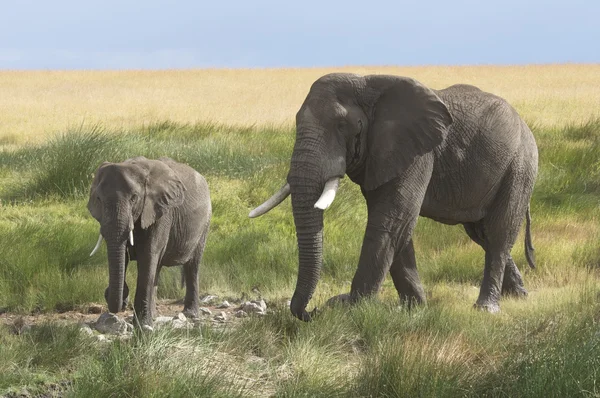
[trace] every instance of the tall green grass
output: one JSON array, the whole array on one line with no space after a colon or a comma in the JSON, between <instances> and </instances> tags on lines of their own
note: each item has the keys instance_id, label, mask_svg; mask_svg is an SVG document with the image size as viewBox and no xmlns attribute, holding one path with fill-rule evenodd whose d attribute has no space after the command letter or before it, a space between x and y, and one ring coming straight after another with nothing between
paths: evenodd
<instances>
[{"instance_id":1,"label":"tall green grass","mask_svg":"<svg viewBox=\"0 0 600 398\"><path fill-rule=\"evenodd\" d=\"M414 239L419 270L428 296L428 305L411 311L398 307L396 291L388 277L378 300L367 301L355 307L322 309L314 322L306 325L292 318L285 304L293 292L297 270L295 234L289 200L261 218L250 220L246 214L277 190L285 180L295 135L291 129L236 128L211 124L181 125L166 121L129 131L104 131L100 126L80 127L39 145L0 152L0 307L18 313L72 309L90 302L103 302L103 292L108 280L105 249L92 258L88 256L97 238L98 224L87 212L86 203L93 172L105 160L117 162L140 154L153 159L164 155L189 164L208 178L214 214L200 276L201 292L230 297L252 296L257 287L275 312L264 318L243 320L243 327L231 327L220 333L207 328L189 333L168 332L136 336L133 341L97 346L68 327L47 325L18 337L7 327L0 328L0 393L24 390L44 392L52 385L68 379L72 396L288 396L528 396L599 396L600 391L595 382L599 367L600 349L598 337L600 241L600 120L577 126L534 130L540 153L540 170L532 201L533 233L538 269L526 270L522 235L513 249L513 257L522 270L530 295L527 300L504 299L502 313L495 316L471 310L483 272L483 250L468 239L461 226L446 226L423 218L418 221ZM331 295L347 292L357 264L367 214L359 189L345 178L333 206L325 213L325 238L323 275L311 304L321 307ZM178 269L164 269L158 295L171 299L183 298ZM126 277L134 295L136 272L132 264Z\"/></svg>"}]
</instances>

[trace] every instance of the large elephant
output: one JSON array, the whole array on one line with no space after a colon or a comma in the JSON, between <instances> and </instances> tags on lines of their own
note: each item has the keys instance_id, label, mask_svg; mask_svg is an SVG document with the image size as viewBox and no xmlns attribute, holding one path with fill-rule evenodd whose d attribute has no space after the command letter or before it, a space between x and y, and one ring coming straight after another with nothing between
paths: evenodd
<instances>
[{"instance_id":1,"label":"large elephant","mask_svg":"<svg viewBox=\"0 0 600 398\"><path fill-rule=\"evenodd\" d=\"M425 296L417 271L412 239L412 233L419 215L447 224L462 224L470 238L485 250L485 269L476 307L492 312L498 311L501 293L526 296L521 275L510 254L523 221L527 217L525 252L530 267L535 267L530 232L529 202L537 173L538 152L534 137L526 124L504 99L469 85L457 85L441 90L433 90L410 78L384 75L361 76L353 74L337 73L323 76L314 83L296 116L296 139L286 185L270 199L250 213L251 218L265 213L291 194L299 251L299 269L296 289L291 301L291 312L303 321L312 319L306 308L315 290L322 264L323 212L332 202L340 180L345 174L360 187L368 207L368 218L358 266L347 299L351 302L377 293L388 271L402 300L408 304L425 302Z\"/></svg>"},{"instance_id":2,"label":"large elephant","mask_svg":"<svg viewBox=\"0 0 600 398\"><path fill-rule=\"evenodd\" d=\"M155 310L156 287L162 266L183 265L183 277L186 288L184 303L184 314L192 316L198 316L198 272L209 228L211 213L211 203L207 182L200 174L190 167L165 157L157 160L136 157L120 163L104 162L97 170L91 187L88 208L93 217L100 223L100 236L91 256L97 251L103 238L106 240L109 264L109 285L105 292L109 312L117 313L125 307L129 290L124 278L129 260L137 260L138 274L134 305L137 322L142 325L151 325Z\"/></svg>"}]
</instances>

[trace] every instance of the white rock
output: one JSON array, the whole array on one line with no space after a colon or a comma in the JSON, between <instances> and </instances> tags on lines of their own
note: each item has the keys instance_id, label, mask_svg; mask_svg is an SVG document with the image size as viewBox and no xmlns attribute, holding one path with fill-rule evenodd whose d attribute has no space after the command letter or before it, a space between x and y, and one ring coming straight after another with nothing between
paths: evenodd
<instances>
[{"instance_id":1,"label":"white rock","mask_svg":"<svg viewBox=\"0 0 600 398\"><path fill-rule=\"evenodd\" d=\"M80 326L79 331L81 333L88 336L93 336L94 334L94 333L90 326L86 324L84 324Z\"/></svg>"},{"instance_id":2,"label":"white rock","mask_svg":"<svg viewBox=\"0 0 600 398\"><path fill-rule=\"evenodd\" d=\"M142 330L146 332L153 332L154 330L154 328L152 326L148 325L142 325Z\"/></svg>"},{"instance_id":3,"label":"white rock","mask_svg":"<svg viewBox=\"0 0 600 398\"><path fill-rule=\"evenodd\" d=\"M199 310L202 315L212 315L212 311L209 311L211 310L205 307L200 307Z\"/></svg>"},{"instance_id":4,"label":"white rock","mask_svg":"<svg viewBox=\"0 0 600 398\"><path fill-rule=\"evenodd\" d=\"M158 316L154 321L154 322L157 326L163 324L170 323L174 319L173 317L163 316Z\"/></svg>"},{"instance_id":5,"label":"white rock","mask_svg":"<svg viewBox=\"0 0 600 398\"><path fill-rule=\"evenodd\" d=\"M218 296L212 295L208 295L202 299L201 298L201 302L206 304L209 303L214 300L218 298Z\"/></svg>"},{"instance_id":6,"label":"white rock","mask_svg":"<svg viewBox=\"0 0 600 398\"><path fill-rule=\"evenodd\" d=\"M225 312L220 312L219 314L215 315L213 319L220 322L225 322L227 320L227 316Z\"/></svg>"},{"instance_id":7,"label":"white rock","mask_svg":"<svg viewBox=\"0 0 600 398\"><path fill-rule=\"evenodd\" d=\"M192 323L188 321L187 320L183 321L179 319L174 319L171 325L175 329L189 329L193 328L193 323Z\"/></svg>"},{"instance_id":8,"label":"white rock","mask_svg":"<svg viewBox=\"0 0 600 398\"><path fill-rule=\"evenodd\" d=\"M184 313L180 313L177 315L177 319L183 322L187 322L187 318Z\"/></svg>"},{"instance_id":9,"label":"white rock","mask_svg":"<svg viewBox=\"0 0 600 398\"><path fill-rule=\"evenodd\" d=\"M231 304L226 300L224 300L220 305L215 308L220 309L226 309L231 307Z\"/></svg>"},{"instance_id":10,"label":"white rock","mask_svg":"<svg viewBox=\"0 0 600 398\"><path fill-rule=\"evenodd\" d=\"M261 309L264 312L266 312L267 308L267 306L264 300L260 299L262 300L255 301L251 301L251 303L257 304Z\"/></svg>"},{"instance_id":11,"label":"white rock","mask_svg":"<svg viewBox=\"0 0 600 398\"><path fill-rule=\"evenodd\" d=\"M248 314L243 310L239 310L235 312L235 316L238 318L243 318L248 316Z\"/></svg>"},{"instance_id":12,"label":"white rock","mask_svg":"<svg viewBox=\"0 0 600 398\"><path fill-rule=\"evenodd\" d=\"M105 334L121 334L127 332L127 323L116 315L112 313L107 312L100 315L94 326L100 333Z\"/></svg>"},{"instance_id":13,"label":"white rock","mask_svg":"<svg viewBox=\"0 0 600 398\"><path fill-rule=\"evenodd\" d=\"M246 302L242 305L241 309L247 313L250 314L259 314L264 315L265 311L261 305L256 302ZM266 305L264 307L266 310Z\"/></svg>"},{"instance_id":14,"label":"white rock","mask_svg":"<svg viewBox=\"0 0 600 398\"><path fill-rule=\"evenodd\" d=\"M103 343L107 343L111 341L103 334L100 334L96 336L97 341Z\"/></svg>"}]
</instances>

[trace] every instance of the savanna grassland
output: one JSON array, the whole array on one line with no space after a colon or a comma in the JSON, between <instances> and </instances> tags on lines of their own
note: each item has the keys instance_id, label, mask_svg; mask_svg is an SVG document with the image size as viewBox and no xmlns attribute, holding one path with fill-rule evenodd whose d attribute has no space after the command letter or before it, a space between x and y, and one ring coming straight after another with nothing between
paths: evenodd
<instances>
[{"instance_id":1,"label":"savanna grassland","mask_svg":"<svg viewBox=\"0 0 600 398\"><path fill-rule=\"evenodd\" d=\"M221 329L205 326L187 331L163 329L150 334L136 334L131 340L100 344L79 332L77 325L52 320L17 335L12 324L0 323L0 394L62 394L85 397L128 396L167 396L480 397L600 397L600 180L600 65L551 65L511 67L340 68L359 73L390 73L414 77L435 89L456 83L471 83L508 99L532 127L540 152L540 170L531 205L537 270L526 269L522 234L512 252L530 293L527 300L503 299L501 313L493 315L472 310L483 273L483 252L461 229L420 218L414 235L417 260L429 303L410 312L398 306L397 294L389 277L377 300L365 301L353 308L324 308L312 324L294 319L285 305L294 290L297 268L297 250L289 200L259 219L248 220L248 212L280 187L286 175L294 139L293 119L313 80L332 69L141 71L104 72L86 71L1 71L0 81L0 311L15 314L45 314L85 308L91 302L102 303L107 280L105 249L90 259L89 254L98 236L98 225L85 208L93 171L103 160L120 161L133 156L168 156L191 165L208 178L213 204L213 220L201 271L201 291L232 299L261 295L273 311L265 317L243 319ZM348 291L358 258L367 213L359 190L345 178L332 206L325 213L324 268L312 305L321 306L330 296ZM183 297L177 269L161 273L159 297L176 300ZM135 266L127 274L129 287L135 287Z\"/></svg>"}]
</instances>

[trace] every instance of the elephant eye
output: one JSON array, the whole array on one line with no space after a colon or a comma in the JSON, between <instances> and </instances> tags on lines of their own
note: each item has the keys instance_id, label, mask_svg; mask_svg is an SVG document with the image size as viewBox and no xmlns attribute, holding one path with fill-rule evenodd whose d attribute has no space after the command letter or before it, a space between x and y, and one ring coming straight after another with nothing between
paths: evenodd
<instances>
[{"instance_id":1,"label":"elephant eye","mask_svg":"<svg viewBox=\"0 0 600 398\"><path fill-rule=\"evenodd\" d=\"M133 194L131 198L132 203L133 202L136 202L138 197L138 195L137 194Z\"/></svg>"}]
</instances>

